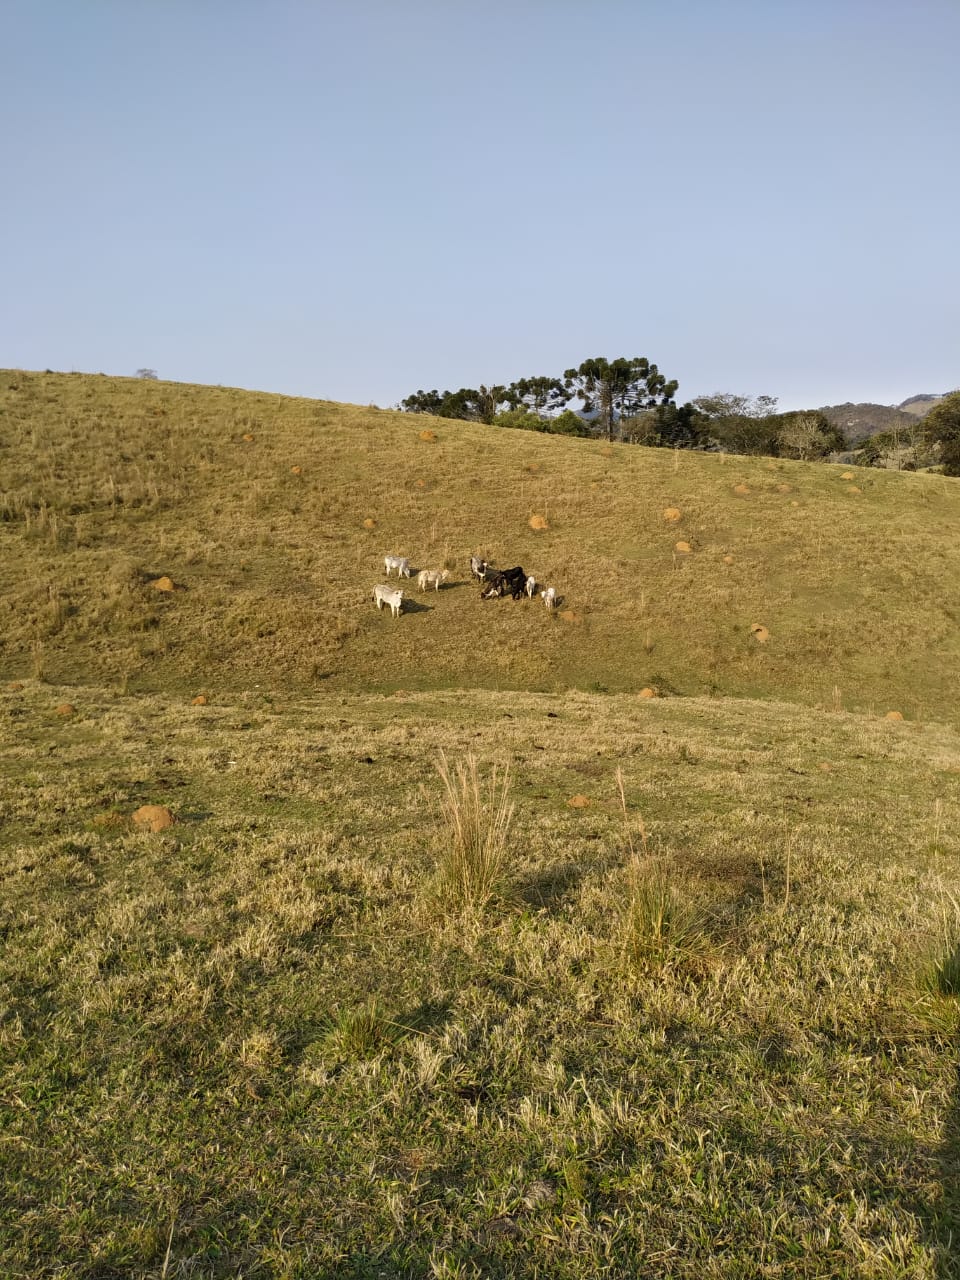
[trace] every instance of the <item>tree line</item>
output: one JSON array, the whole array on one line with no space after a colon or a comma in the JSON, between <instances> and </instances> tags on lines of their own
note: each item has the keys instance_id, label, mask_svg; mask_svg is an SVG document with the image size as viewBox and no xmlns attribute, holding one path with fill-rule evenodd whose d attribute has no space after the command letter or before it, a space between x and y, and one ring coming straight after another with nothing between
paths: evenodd
<instances>
[{"instance_id":1,"label":"tree line","mask_svg":"<svg viewBox=\"0 0 960 1280\"><path fill-rule=\"evenodd\" d=\"M526 377L511 383L449 391L419 390L399 403L403 411L491 424L498 426L656 446L724 450L732 453L783 456L804 459L822 458L845 447L844 433L820 411L777 412L776 397L721 394L699 397L681 405L676 404L677 380L669 380L645 357L607 359L595 356L557 376Z\"/></svg>"}]
</instances>

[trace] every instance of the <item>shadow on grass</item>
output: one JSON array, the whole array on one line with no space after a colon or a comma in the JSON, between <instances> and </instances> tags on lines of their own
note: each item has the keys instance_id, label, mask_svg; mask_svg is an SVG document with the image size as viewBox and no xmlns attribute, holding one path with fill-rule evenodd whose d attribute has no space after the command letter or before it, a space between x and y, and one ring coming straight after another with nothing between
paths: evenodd
<instances>
[{"instance_id":1,"label":"shadow on grass","mask_svg":"<svg viewBox=\"0 0 960 1280\"><path fill-rule=\"evenodd\" d=\"M515 893L520 902L530 907L551 910L557 909L568 895L577 889L582 881L587 869L579 863L556 863L549 866L541 868L519 879L515 886Z\"/></svg>"}]
</instances>

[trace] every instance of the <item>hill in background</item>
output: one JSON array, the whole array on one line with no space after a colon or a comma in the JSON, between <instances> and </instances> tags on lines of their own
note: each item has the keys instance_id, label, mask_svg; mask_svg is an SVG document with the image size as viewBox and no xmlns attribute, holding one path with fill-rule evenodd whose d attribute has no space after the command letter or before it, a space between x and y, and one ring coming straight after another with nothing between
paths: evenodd
<instances>
[{"instance_id":1,"label":"hill in background","mask_svg":"<svg viewBox=\"0 0 960 1280\"><path fill-rule=\"evenodd\" d=\"M960 594L960 490L943 477L843 471L838 466L617 446L263 393L131 379L9 371L0 375L0 541L8 622L0 641L0 663L7 679L40 674L59 682L107 682L126 689L328 689L346 691L447 688L621 691L773 697L818 705L951 716L960 650L955 602ZM504 566L519 564L565 596L564 608L551 615L538 601L482 601L467 568L471 552ZM415 568L446 566L452 578L442 591L421 595L407 582L410 607L399 620L375 609L370 596L387 552L408 555Z\"/></svg>"},{"instance_id":2,"label":"hill in background","mask_svg":"<svg viewBox=\"0 0 960 1280\"><path fill-rule=\"evenodd\" d=\"M918 418L922 418L943 396L939 395L922 394L908 398L897 406L887 406L871 403L847 403L824 407L819 410L833 423L842 429L849 445L854 445L873 435L915 425Z\"/></svg>"}]
</instances>

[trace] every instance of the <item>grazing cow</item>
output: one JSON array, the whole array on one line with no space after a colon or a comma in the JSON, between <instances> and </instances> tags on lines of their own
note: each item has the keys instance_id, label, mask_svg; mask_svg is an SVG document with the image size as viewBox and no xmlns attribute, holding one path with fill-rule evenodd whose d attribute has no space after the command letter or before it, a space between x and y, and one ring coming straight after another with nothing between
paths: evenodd
<instances>
[{"instance_id":1,"label":"grazing cow","mask_svg":"<svg viewBox=\"0 0 960 1280\"><path fill-rule=\"evenodd\" d=\"M424 569L419 572L417 579L418 586L421 591L425 591L428 586L433 586L438 592L441 585L446 581L449 576L449 570L438 570Z\"/></svg>"},{"instance_id":2,"label":"grazing cow","mask_svg":"<svg viewBox=\"0 0 960 1280\"><path fill-rule=\"evenodd\" d=\"M378 584L373 589L373 597L379 611L385 602L389 606L393 617L398 617L402 610L404 594L403 589L395 589L387 584Z\"/></svg>"},{"instance_id":3,"label":"grazing cow","mask_svg":"<svg viewBox=\"0 0 960 1280\"><path fill-rule=\"evenodd\" d=\"M384 558L385 572L386 576L390 576L392 570L396 569L398 577L403 577L410 578L412 573L409 558L387 554Z\"/></svg>"},{"instance_id":4,"label":"grazing cow","mask_svg":"<svg viewBox=\"0 0 960 1280\"><path fill-rule=\"evenodd\" d=\"M486 578L490 568L488 562L478 556L472 555L470 559L470 567L472 576L482 581Z\"/></svg>"},{"instance_id":5,"label":"grazing cow","mask_svg":"<svg viewBox=\"0 0 960 1280\"><path fill-rule=\"evenodd\" d=\"M525 589L527 596L532 599L537 591L537 584L534 577L531 575L526 578Z\"/></svg>"},{"instance_id":6,"label":"grazing cow","mask_svg":"<svg viewBox=\"0 0 960 1280\"><path fill-rule=\"evenodd\" d=\"M504 571L488 570L484 587L480 597L484 599L499 598L509 593L515 600L520 598L524 593L527 574L520 565Z\"/></svg>"},{"instance_id":7,"label":"grazing cow","mask_svg":"<svg viewBox=\"0 0 960 1280\"><path fill-rule=\"evenodd\" d=\"M539 592L547 608L550 609L557 607L559 601L556 588L549 587Z\"/></svg>"}]
</instances>

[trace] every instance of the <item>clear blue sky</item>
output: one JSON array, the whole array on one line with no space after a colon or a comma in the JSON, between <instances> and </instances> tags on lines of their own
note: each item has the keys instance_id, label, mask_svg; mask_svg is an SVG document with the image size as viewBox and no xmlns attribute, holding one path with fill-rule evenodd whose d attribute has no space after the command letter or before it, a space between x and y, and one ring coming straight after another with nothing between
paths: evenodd
<instances>
[{"instance_id":1,"label":"clear blue sky","mask_svg":"<svg viewBox=\"0 0 960 1280\"><path fill-rule=\"evenodd\" d=\"M136 0L4 0L0 69L4 188L0 202L0 365L129 374L144 365L173 380L232 385L387 406L419 388L454 388L561 371L589 356L646 356L680 384L679 401L715 391L777 395L783 409L862 399L887 403L960 386L960 4L953 0Z\"/></svg>"}]
</instances>

